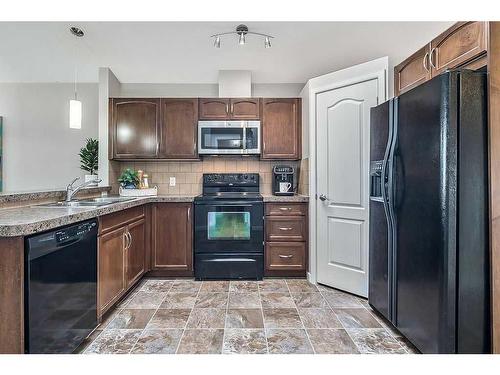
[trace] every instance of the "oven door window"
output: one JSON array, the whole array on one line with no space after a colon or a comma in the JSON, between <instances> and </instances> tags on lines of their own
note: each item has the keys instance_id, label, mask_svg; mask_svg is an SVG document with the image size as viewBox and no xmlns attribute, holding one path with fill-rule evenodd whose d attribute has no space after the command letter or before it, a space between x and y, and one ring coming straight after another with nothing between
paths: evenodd
<instances>
[{"instance_id":1,"label":"oven door window","mask_svg":"<svg viewBox=\"0 0 500 375\"><path fill-rule=\"evenodd\" d=\"M208 212L208 240L250 240L250 231L251 227L250 212Z\"/></svg>"},{"instance_id":2,"label":"oven door window","mask_svg":"<svg viewBox=\"0 0 500 375\"><path fill-rule=\"evenodd\" d=\"M244 149L244 139L243 135L244 129L242 128L201 128L201 145L203 149L223 149L240 150Z\"/></svg>"}]
</instances>

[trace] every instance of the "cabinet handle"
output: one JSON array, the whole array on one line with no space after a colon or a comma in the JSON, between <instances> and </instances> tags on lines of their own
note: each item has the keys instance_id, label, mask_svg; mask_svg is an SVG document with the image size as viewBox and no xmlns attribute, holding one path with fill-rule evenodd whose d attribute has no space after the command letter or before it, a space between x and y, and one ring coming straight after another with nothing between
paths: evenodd
<instances>
[{"instance_id":1,"label":"cabinet handle","mask_svg":"<svg viewBox=\"0 0 500 375\"><path fill-rule=\"evenodd\" d=\"M280 227L278 228L282 231L288 231L293 229L290 227Z\"/></svg>"},{"instance_id":2,"label":"cabinet handle","mask_svg":"<svg viewBox=\"0 0 500 375\"><path fill-rule=\"evenodd\" d=\"M425 56L424 54L423 63L424 69L428 72L429 72L429 68L427 62L428 64L429 52L426 52Z\"/></svg>"},{"instance_id":3,"label":"cabinet handle","mask_svg":"<svg viewBox=\"0 0 500 375\"><path fill-rule=\"evenodd\" d=\"M234 103L231 103L231 114L235 113L234 112Z\"/></svg>"},{"instance_id":4,"label":"cabinet handle","mask_svg":"<svg viewBox=\"0 0 500 375\"><path fill-rule=\"evenodd\" d=\"M437 70L437 68L435 64L434 59L436 48L435 46L431 51L429 57L429 59L431 67Z\"/></svg>"},{"instance_id":5,"label":"cabinet handle","mask_svg":"<svg viewBox=\"0 0 500 375\"><path fill-rule=\"evenodd\" d=\"M125 243L124 250L127 250L129 246L129 241L128 232L124 232L124 235L123 233Z\"/></svg>"},{"instance_id":6,"label":"cabinet handle","mask_svg":"<svg viewBox=\"0 0 500 375\"><path fill-rule=\"evenodd\" d=\"M188 207L187 216L188 223L190 220L190 211L191 207Z\"/></svg>"},{"instance_id":7,"label":"cabinet handle","mask_svg":"<svg viewBox=\"0 0 500 375\"><path fill-rule=\"evenodd\" d=\"M289 254L291 255L284 255L280 254L278 255L281 259L282 258L288 259L293 258L293 255Z\"/></svg>"},{"instance_id":8,"label":"cabinet handle","mask_svg":"<svg viewBox=\"0 0 500 375\"><path fill-rule=\"evenodd\" d=\"M280 207L279 210L284 211L289 211L292 209L289 207Z\"/></svg>"},{"instance_id":9,"label":"cabinet handle","mask_svg":"<svg viewBox=\"0 0 500 375\"><path fill-rule=\"evenodd\" d=\"M227 103L226 106L226 114L229 114L229 103Z\"/></svg>"},{"instance_id":10,"label":"cabinet handle","mask_svg":"<svg viewBox=\"0 0 500 375\"><path fill-rule=\"evenodd\" d=\"M131 233L129 231L127 232L129 239L129 244L128 249L131 247L133 240Z\"/></svg>"}]
</instances>

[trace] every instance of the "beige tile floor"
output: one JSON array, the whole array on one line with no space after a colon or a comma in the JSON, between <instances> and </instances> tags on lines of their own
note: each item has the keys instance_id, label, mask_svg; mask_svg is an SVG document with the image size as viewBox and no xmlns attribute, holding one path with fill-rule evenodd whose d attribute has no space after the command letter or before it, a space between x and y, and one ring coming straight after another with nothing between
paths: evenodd
<instances>
[{"instance_id":1,"label":"beige tile floor","mask_svg":"<svg viewBox=\"0 0 500 375\"><path fill-rule=\"evenodd\" d=\"M176 353L181 354L209 353L218 354L244 353L267 354L309 353L314 354L359 353L417 353L415 349L381 317L371 309L366 300L325 286L316 286L303 279L266 279L262 281L209 281L145 279L107 316L101 325L81 347L79 351L88 354Z\"/></svg>"}]
</instances>

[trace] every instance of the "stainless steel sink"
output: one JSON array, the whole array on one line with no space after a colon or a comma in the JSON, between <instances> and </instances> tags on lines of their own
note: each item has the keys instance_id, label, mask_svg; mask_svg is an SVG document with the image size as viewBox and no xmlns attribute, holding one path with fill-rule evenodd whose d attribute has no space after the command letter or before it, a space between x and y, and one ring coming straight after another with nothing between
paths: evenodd
<instances>
[{"instance_id":1,"label":"stainless steel sink","mask_svg":"<svg viewBox=\"0 0 500 375\"><path fill-rule=\"evenodd\" d=\"M131 198L119 197L102 197L100 198L94 198L77 200L69 201L63 201L48 203L37 205L37 207L60 208L79 208L77 207L86 208L95 208L104 206L116 203L119 203L133 200L136 198L130 197Z\"/></svg>"}]
</instances>

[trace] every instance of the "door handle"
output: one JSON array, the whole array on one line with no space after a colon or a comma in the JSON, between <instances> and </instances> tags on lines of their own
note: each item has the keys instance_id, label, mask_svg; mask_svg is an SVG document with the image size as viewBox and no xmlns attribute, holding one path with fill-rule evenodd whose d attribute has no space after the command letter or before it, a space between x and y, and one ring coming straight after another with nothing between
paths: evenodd
<instances>
[{"instance_id":1,"label":"door handle","mask_svg":"<svg viewBox=\"0 0 500 375\"><path fill-rule=\"evenodd\" d=\"M130 241L128 236L128 232L124 232L124 235L123 233L125 243L124 250L127 250L129 247L129 241Z\"/></svg>"},{"instance_id":2,"label":"door handle","mask_svg":"<svg viewBox=\"0 0 500 375\"><path fill-rule=\"evenodd\" d=\"M425 56L424 54L423 63L424 69L428 72L429 72L429 68L427 63L428 63L429 56L429 52L426 52Z\"/></svg>"},{"instance_id":3,"label":"door handle","mask_svg":"<svg viewBox=\"0 0 500 375\"><path fill-rule=\"evenodd\" d=\"M279 254L278 256L281 258L289 259L293 257L293 255L285 255Z\"/></svg>"},{"instance_id":4,"label":"door handle","mask_svg":"<svg viewBox=\"0 0 500 375\"><path fill-rule=\"evenodd\" d=\"M128 231L127 232L129 239L129 244L127 249L129 249L131 247L133 240L131 233Z\"/></svg>"},{"instance_id":5,"label":"door handle","mask_svg":"<svg viewBox=\"0 0 500 375\"><path fill-rule=\"evenodd\" d=\"M319 197L319 198L321 201L325 201L329 199L325 196L327 195L321 194Z\"/></svg>"},{"instance_id":6,"label":"door handle","mask_svg":"<svg viewBox=\"0 0 500 375\"><path fill-rule=\"evenodd\" d=\"M435 51L436 51L436 47L434 47L431 51L429 57L429 59L431 67L437 70L437 68L435 64L435 62L433 58L436 56Z\"/></svg>"}]
</instances>

